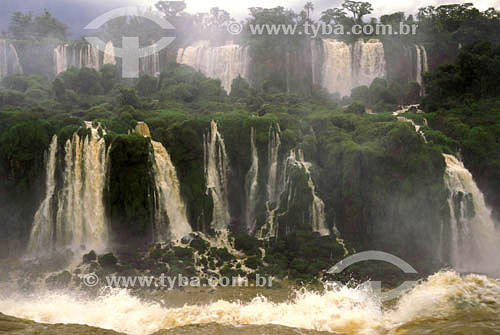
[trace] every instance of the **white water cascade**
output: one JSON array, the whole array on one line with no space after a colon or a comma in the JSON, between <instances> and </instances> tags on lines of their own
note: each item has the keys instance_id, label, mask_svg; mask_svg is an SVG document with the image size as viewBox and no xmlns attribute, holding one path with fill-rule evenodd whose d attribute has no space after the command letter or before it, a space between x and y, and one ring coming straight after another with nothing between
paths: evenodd
<instances>
[{"instance_id":1,"label":"white water cascade","mask_svg":"<svg viewBox=\"0 0 500 335\"><path fill-rule=\"evenodd\" d=\"M153 54L140 59L140 65L141 73L145 74L149 74L155 76L155 77L159 77L161 70L160 59L160 55L159 51L156 51L157 46L154 43L152 47L153 47L155 51Z\"/></svg>"},{"instance_id":2,"label":"white water cascade","mask_svg":"<svg viewBox=\"0 0 500 335\"><path fill-rule=\"evenodd\" d=\"M252 161L251 166L247 174L246 179L246 216L245 216L247 228L249 233L253 234L255 230L256 224L255 212L257 203L258 189L259 161L259 159L256 144L256 131L252 126L251 131L251 151Z\"/></svg>"},{"instance_id":3,"label":"white water cascade","mask_svg":"<svg viewBox=\"0 0 500 335\"><path fill-rule=\"evenodd\" d=\"M232 81L239 76L244 78L248 78L249 64L249 57L248 48L229 42L225 45L216 47L211 47L208 41L200 41L191 46L178 50L177 63L188 65L203 73L208 77L221 80L223 88L229 93L231 90Z\"/></svg>"},{"instance_id":4,"label":"white water cascade","mask_svg":"<svg viewBox=\"0 0 500 335\"><path fill-rule=\"evenodd\" d=\"M353 45L353 66L355 78L353 81L353 88L359 86L365 85L369 86L375 78L385 78L386 74L386 63L383 43L376 39L371 39L366 42L359 40Z\"/></svg>"},{"instance_id":5,"label":"white water cascade","mask_svg":"<svg viewBox=\"0 0 500 335\"><path fill-rule=\"evenodd\" d=\"M366 42L359 40L352 45L333 39L324 39L321 45L322 49L318 51L316 43L312 44L312 56L314 84L319 84L331 93L338 93L342 96L349 96L353 88L364 85L370 85L373 80L377 78L385 78L386 74L386 62L384 48L383 44L379 40L371 39ZM320 73L321 80L317 79L318 56L322 54L322 63Z\"/></svg>"},{"instance_id":6,"label":"white water cascade","mask_svg":"<svg viewBox=\"0 0 500 335\"><path fill-rule=\"evenodd\" d=\"M330 234L329 230L326 224L325 211L325 206L323 201L317 195L315 186L310 171L311 163L305 161L303 151L299 149L298 151L292 150L287 160L287 170L292 166L297 167L303 170L307 178L308 187L313 198L310 210L310 221L313 231L318 233L322 236L326 236ZM285 174L288 184L292 182L292 181L288 179L290 177L286 170ZM294 200L289 195L289 200Z\"/></svg>"},{"instance_id":7,"label":"white water cascade","mask_svg":"<svg viewBox=\"0 0 500 335\"><path fill-rule=\"evenodd\" d=\"M500 275L500 268L498 264L498 255L500 255L500 233L491 215L491 210L486 206L484 197L474 181L471 174L457 158L451 155L443 154L446 162L445 184L449 192L448 202L450 209L451 251L451 262L455 269L461 271L480 272L495 275Z\"/></svg>"},{"instance_id":8,"label":"white water cascade","mask_svg":"<svg viewBox=\"0 0 500 335\"><path fill-rule=\"evenodd\" d=\"M228 229L231 217L230 218L228 195L228 184L229 162L223 138L219 132L215 121L211 121L211 128L209 134L205 136L204 154L204 158L206 185L206 192L212 197L213 203L212 221L211 226L215 231L224 231Z\"/></svg>"},{"instance_id":9,"label":"white water cascade","mask_svg":"<svg viewBox=\"0 0 500 335\"><path fill-rule=\"evenodd\" d=\"M352 87L352 47L343 42L331 39L323 40L324 61L322 68L322 86L332 93L338 92L342 96L350 95Z\"/></svg>"},{"instance_id":10,"label":"white water cascade","mask_svg":"<svg viewBox=\"0 0 500 335\"><path fill-rule=\"evenodd\" d=\"M58 143L58 139L56 135L54 135L51 142L46 160L46 183L45 198L38 209L34 217L33 226L30 236L28 247L28 254L33 255L47 249L47 246L52 245L54 239L53 218L53 200L56 189L56 180L55 176L57 159Z\"/></svg>"},{"instance_id":11,"label":"white water cascade","mask_svg":"<svg viewBox=\"0 0 500 335\"><path fill-rule=\"evenodd\" d=\"M116 65L116 59L114 50L114 46L112 41L108 41L105 46L105 49L103 59L103 65Z\"/></svg>"},{"instance_id":12,"label":"white water cascade","mask_svg":"<svg viewBox=\"0 0 500 335\"><path fill-rule=\"evenodd\" d=\"M278 177L279 165L279 154L281 146L280 132L281 134L279 123L274 126L272 124L269 128L268 143L268 170L267 168L268 177L266 187L266 207L267 213L266 222L257 233L257 238L274 238L277 234L277 225L275 224L276 212L279 207L279 197L281 193L281 183Z\"/></svg>"},{"instance_id":13,"label":"white water cascade","mask_svg":"<svg viewBox=\"0 0 500 335\"><path fill-rule=\"evenodd\" d=\"M9 42L5 40L0 40L0 81L5 77L9 75L17 74L21 74L23 73L22 69L17 52L14 46Z\"/></svg>"},{"instance_id":14,"label":"white water cascade","mask_svg":"<svg viewBox=\"0 0 500 335\"><path fill-rule=\"evenodd\" d=\"M116 59L114 55L113 45L112 41L106 42L105 52L101 52L97 48L90 44L80 45L69 45L71 44L58 45L54 50L54 57L53 55L56 75L67 70L72 67L80 68L91 68L99 71L103 65L108 64L116 65Z\"/></svg>"},{"instance_id":15,"label":"white water cascade","mask_svg":"<svg viewBox=\"0 0 500 335\"><path fill-rule=\"evenodd\" d=\"M67 140L65 146L65 168L63 174L63 187L58 196L58 207L55 233L56 247L70 247L74 249L84 246L88 249L102 250L106 248L108 239L108 230L103 198L106 181L107 164L108 158L105 140L100 136L105 132L100 126L94 127L91 122L86 122L87 127L90 131L90 135L81 138L76 132L71 140Z\"/></svg>"},{"instance_id":16,"label":"white water cascade","mask_svg":"<svg viewBox=\"0 0 500 335\"><path fill-rule=\"evenodd\" d=\"M192 230L188 222L185 205L180 192L180 184L175 167L167 150L161 143L151 140L154 153L154 159L153 168L155 181L156 197L155 216L154 235L155 241L161 242L178 240L192 232ZM149 127L144 122L138 122L136 128L136 132L146 137L151 137Z\"/></svg>"}]
</instances>

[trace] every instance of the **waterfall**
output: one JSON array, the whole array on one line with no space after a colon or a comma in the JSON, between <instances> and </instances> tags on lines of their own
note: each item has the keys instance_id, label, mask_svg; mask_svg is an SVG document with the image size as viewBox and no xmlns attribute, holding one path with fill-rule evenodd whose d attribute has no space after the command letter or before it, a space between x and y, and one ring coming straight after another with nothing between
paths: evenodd
<instances>
[{"instance_id":1,"label":"waterfall","mask_svg":"<svg viewBox=\"0 0 500 335\"><path fill-rule=\"evenodd\" d=\"M323 53L323 62L321 72L321 85L331 93L338 93L342 96L349 96L353 88L364 85L370 85L373 80L377 78L384 78L386 75L386 63L383 43L373 38L366 42L359 40L351 46L341 41L330 39L326 39L322 41ZM318 53L314 43L312 46L313 64L317 62L314 55ZM315 70L316 66L313 66L314 77L316 75Z\"/></svg>"},{"instance_id":2,"label":"waterfall","mask_svg":"<svg viewBox=\"0 0 500 335\"><path fill-rule=\"evenodd\" d=\"M156 51L156 43L155 45L154 43L153 48L155 48L155 52L151 55L145 57L140 60L141 68L141 72L145 74L149 74L154 76L159 77L161 69L160 66L160 55L158 51Z\"/></svg>"},{"instance_id":3,"label":"waterfall","mask_svg":"<svg viewBox=\"0 0 500 335\"><path fill-rule=\"evenodd\" d=\"M112 41L108 41L105 46L105 49L103 59L103 65L107 65L108 64L112 65L116 65L116 60L114 50L114 46Z\"/></svg>"},{"instance_id":4,"label":"waterfall","mask_svg":"<svg viewBox=\"0 0 500 335\"><path fill-rule=\"evenodd\" d=\"M204 147L205 159L205 164L206 192L212 197L213 203L212 221L211 226L216 231L220 231L227 230L231 219L229 211L228 190L228 182L229 162L224 142L222 137L218 130L216 121L211 121L211 126L210 133L205 136L205 143Z\"/></svg>"},{"instance_id":5,"label":"waterfall","mask_svg":"<svg viewBox=\"0 0 500 335\"><path fill-rule=\"evenodd\" d=\"M329 230L326 224L325 211L325 207L324 203L321 198L317 197L316 188L312 178L310 170L311 163L305 161L303 151L301 150L292 150L288 159L288 164L296 166L304 170L305 175L307 179L307 183L313 199L311 204L310 213L310 220L313 231L321 234L319 235L326 236L330 234Z\"/></svg>"},{"instance_id":6,"label":"waterfall","mask_svg":"<svg viewBox=\"0 0 500 335\"><path fill-rule=\"evenodd\" d=\"M458 271L471 271L499 275L498 258L500 251L500 234L491 215L491 210L486 206L484 197L474 181L471 174L457 158L451 155L444 154L446 169L444 178L449 194L448 202L450 210L451 254L451 263Z\"/></svg>"},{"instance_id":7,"label":"waterfall","mask_svg":"<svg viewBox=\"0 0 500 335\"><path fill-rule=\"evenodd\" d=\"M28 245L28 253L33 255L48 249L48 247L52 245L54 238L53 234L54 230L53 221L53 199L55 192L56 184L56 180L55 176L56 168L58 145L58 139L56 135L54 135L49 148L46 165L46 191L45 198L38 209L34 217L33 226Z\"/></svg>"},{"instance_id":8,"label":"waterfall","mask_svg":"<svg viewBox=\"0 0 500 335\"><path fill-rule=\"evenodd\" d=\"M338 92L342 96L349 96L352 88L352 47L343 42L331 39L323 40L323 45L324 59L322 69L322 86L332 93Z\"/></svg>"},{"instance_id":9,"label":"waterfall","mask_svg":"<svg viewBox=\"0 0 500 335\"><path fill-rule=\"evenodd\" d=\"M248 78L249 66L249 58L248 47L244 47L230 42L224 46L214 47L210 47L208 41L201 41L184 49L178 49L177 63L188 65L201 72L208 77L221 80L222 87L229 93L231 90L232 81L239 76L244 78Z\"/></svg>"},{"instance_id":10,"label":"waterfall","mask_svg":"<svg viewBox=\"0 0 500 335\"><path fill-rule=\"evenodd\" d=\"M416 82L420 85L422 85L422 59L420 46L416 45L415 45L417 61L416 62Z\"/></svg>"},{"instance_id":11,"label":"waterfall","mask_svg":"<svg viewBox=\"0 0 500 335\"><path fill-rule=\"evenodd\" d=\"M356 79L354 81L354 87L365 85L369 86L375 78L385 78L386 74L386 63L383 43L375 39L371 39L366 42L359 40L353 45L353 56L354 62L353 67Z\"/></svg>"},{"instance_id":12,"label":"waterfall","mask_svg":"<svg viewBox=\"0 0 500 335\"><path fill-rule=\"evenodd\" d=\"M59 199L56 224L56 234L55 238L57 247L66 247L79 248L83 245L88 249L102 250L106 247L108 235L107 224L103 199L105 184L106 184L107 158L105 140L99 135L105 131L99 126L94 128L91 122L86 122L86 126L91 134L81 138L76 132L71 140L67 140L65 146L65 167L63 175L63 188L58 195Z\"/></svg>"},{"instance_id":13,"label":"waterfall","mask_svg":"<svg viewBox=\"0 0 500 335\"><path fill-rule=\"evenodd\" d=\"M16 50L13 44L5 40L0 40L0 81L5 77L10 75L17 74L21 74L23 73L19 58Z\"/></svg>"},{"instance_id":14,"label":"waterfall","mask_svg":"<svg viewBox=\"0 0 500 335\"><path fill-rule=\"evenodd\" d=\"M151 140L154 154L154 160L153 169L155 181L156 199L154 233L155 241L161 242L178 240L192 232L191 228L188 222L186 211L186 207L181 197L180 186L176 170L166 149L161 143ZM151 137L149 127L143 122L138 122L135 131L145 137Z\"/></svg>"},{"instance_id":15,"label":"waterfall","mask_svg":"<svg viewBox=\"0 0 500 335\"><path fill-rule=\"evenodd\" d=\"M90 68L99 71L104 64L109 64L116 65L116 59L114 55L113 45L113 41L107 41L105 48L105 52L102 52L91 44L79 45L68 45L70 44L58 45L54 50L54 54L53 58L54 62L56 75L67 70L71 67L76 67L80 69L85 68Z\"/></svg>"},{"instance_id":16,"label":"waterfall","mask_svg":"<svg viewBox=\"0 0 500 335\"><path fill-rule=\"evenodd\" d=\"M428 60L427 52L424 46L423 45L419 46L421 47L423 60L422 66L423 70L423 73L425 73L429 71Z\"/></svg>"},{"instance_id":17,"label":"waterfall","mask_svg":"<svg viewBox=\"0 0 500 335\"><path fill-rule=\"evenodd\" d=\"M259 159L256 144L256 131L252 126L251 131L251 149L252 163L246 177L246 222L247 228L250 234L253 234L256 226L256 220L255 215L257 198L258 194L258 185L259 163Z\"/></svg>"}]
</instances>

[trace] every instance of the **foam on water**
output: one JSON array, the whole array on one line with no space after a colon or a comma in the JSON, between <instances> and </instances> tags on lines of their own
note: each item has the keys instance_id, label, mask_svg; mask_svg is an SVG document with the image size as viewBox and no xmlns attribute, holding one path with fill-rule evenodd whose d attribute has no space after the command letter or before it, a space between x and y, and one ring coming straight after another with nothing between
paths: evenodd
<instances>
[{"instance_id":1,"label":"foam on water","mask_svg":"<svg viewBox=\"0 0 500 335\"><path fill-rule=\"evenodd\" d=\"M206 305L194 305L177 308L169 308L139 300L125 290L111 290L105 295L93 300L87 300L67 294L47 294L32 298L15 297L2 300L0 312L10 315L46 323L78 323L110 329L134 335L143 335L150 334L160 329L168 329L189 325L214 323L234 325L279 325L313 330L353 334L385 334L405 323L418 321L446 319L457 313L482 313L494 320L500 309L500 282L480 275L462 276L452 271L437 273L418 285L399 300L393 309L385 309L367 285L354 288L337 286L322 293L313 292L305 290L297 292L295 297L285 302L275 303L264 297L258 297L247 303L220 300Z\"/></svg>"}]
</instances>

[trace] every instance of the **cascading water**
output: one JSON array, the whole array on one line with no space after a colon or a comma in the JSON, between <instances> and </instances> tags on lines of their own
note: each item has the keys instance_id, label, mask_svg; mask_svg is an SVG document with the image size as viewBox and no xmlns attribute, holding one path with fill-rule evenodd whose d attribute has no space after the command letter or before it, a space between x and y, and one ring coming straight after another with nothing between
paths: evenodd
<instances>
[{"instance_id":1,"label":"cascading water","mask_svg":"<svg viewBox=\"0 0 500 335\"><path fill-rule=\"evenodd\" d=\"M353 88L364 85L370 85L375 78L384 78L386 75L386 65L385 54L383 45L379 40L371 39L366 42L360 40L351 45L332 39L322 40L322 52L317 50L316 42L312 44L313 70L314 83L318 83L316 70L318 61L316 54L322 54L322 65L320 75L321 79L319 84L332 93L338 93L342 96L348 96Z\"/></svg>"},{"instance_id":2,"label":"cascading water","mask_svg":"<svg viewBox=\"0 0 500 335\"><path fill-rule=\"evenodd\" d=\"M416 82L420 85L422 85L422 59L421 50L419 45L415 45L417 59L416 64Z\"/></svg>"},{"instance_id":3,"label":"cascading water","mask_svg":"<svg viewBox=\"0 0 500 335\"><path fill-rule=\"evenodd\" d=\"M252 126L251 131L251 151L252 161L251 166L247 174L246 179L246 222L248 232L252 235L255 230L256 224L255 212L256 210L258 191L259 159L256 144L256 131Z\"/></svg>"},{"instance_id":4,"label":"cascading water","mask_svg":"<svg viewBox=\"0 0 500 335\"><path fill-rule=\"evenodd\" d=\"M353 45L353 70L356 79L353 81L354 87L365 85L369 86L375 78L385 78L386 74L386 62L385 58L384 47L381 41L375 39L371 39L366 42L359 40Z\"/></svg>"},{"instance_id":5,"label":"cascading water","mask_svg":"<svg viewBox=\"0 0 500 335\"><path fill-rule=\"evenodd\" d=\"M276 212L279 206L279 199L281 186L278 179L279 161L279 155L281 144L279 123L274 126L272 124L269 129L268 142L268 168L267 175L268 177L266 187L266 209L267 211L266 222L257 233L257 237L262 238L271 238L277 236L277 225L275 224Z\"/></svg>"},{"instance_id":6,"label":"cascading water","mask_svg":"<svg viewBox=\"0 0 500 335\"><path fill-rule=\"evenodd\" d=\"M228 184L229 162L224 142L222 137L218 130L216 121L211 121L211 128L209 134L205 136L205 143L204 147L206 188L206 192L212 197L213 203L212 221L211 226L215 231L223 231L228 229L231 217L229 212L228 189Z\"/></svg>"},{"instance_id":7,"label":"cascading water","mask_svg":"<svg viewBox=\"0 0 500 335\"><path fill-rule=\"evenodd\" d=\"M56 135L54 135L51 142L47 158L46 167L46 193L45 198L41 204L34 217L33 225L28 245L28 253L32 255L48 249L46 248L52 245L54 238L53 213L53 200L56 189L56 180L55 176L57 159L58 143L58 139Z\"/></svg>"},{"instance_id":8,"label":"cascading water","mask_svg":"<svg viewBox=\"0 0 500 335\"><path fill-rule=\"evenodd\" d=\"M177 63L191 66L211 78L220 79L223 87L229 93L231 90L232 81L240 75L244 78L248 78L249 64L249 58L248 47L244 47L230 42L224 46L214 47L210 47L208 41L201 41L184 49L179 49L177 57Z\"/></svg>"},{"instance_id":9,"label":"cascading water","mask_svg":"<svg viewBox=\"0 0 500 335\"><path fill-rule=\"evenodd\" d=\"M58 195L59 199L55 233L56 247L71 247L75 249L84 246L88 249L102 250L106 248L108 237L108 230L103 198L106 181L107 161L106 143L100 134L105 132L100 126L94 128L91 122L86 122L87 127L90 131L90 135L81 138L76 132L71 140L67 140L65 146L65 169L63 175L63 188Z\"/></svg>"},{"instance_id":10,"label":"cascading water","mask_svg":"<svg viewBox=\"0 0 500 335\"><path fill-rule=\"evenodd\" d=\"M343 42L331 39L323 40L323 57L324 59L322 69L322 86L332 93L338 92L342 96L346 96L350 95L352 87L352 47Z\"/></svg>"},{"instance_id":11,"label":"cascading water","mask_svg":"<svg viewBox=\"0 0 500 335\"><path fill-rule=\"evenodd\" d=\"M178 240L192 232L191 228L188 222L186 211L186 207L181 197L180 186L176 170L166 149L161 143L151 140L154 156L153 168L155 181L156 199L154 234L155 241L161 242ZM149 127L144 122L139 122L136 127L136 132L146 137L151 137Z\"/></svg>"},{"instance_id":12,"label":"cascading water","mask_svg":"<svg viewBox=\"0 0 500 335\"><path fill-rule=\"evenodd\" d=\"M106 44L103 59L103 65L108 65L106 64L112 65L116 65L116 59L114 50L114 46L112 41L108 41Z\"/></svg>"},{"instance_id":13,"label":"cascading water","mask_svg":"<svg viewBox=\"0 0 500 335\"><path fill-rule=\"evenodd\" d=\"M17 74L21 74L23 73L22 69L17 52L14 46L9 42L5 40L0 40L0 80L9 75Z\"/></svg>"},{"instance_id":14,"label":"cascading water","mask_svg":"<svg viewBox=\"0 0 500 335\"><path fill-rule=\"evenodd\" d=\"M156 44L153 44L152 48L153 47L155 51L153 54L145 57L140 60L140 64L141 72L145 74L149 74L158 77L160 74L161 69L160 62L160 56L159 51L156 51Z\"/></svg>"},{"instance_id":15,"label":"cascading water","mask_svg":"<svg viewBox=\"0 0 500 335\"><path fill-rule=\"evenodd\" d=\"M445 183L449 193L448 202L450 209L451 253L451 262L455 269L463 271L481 272L496 275L500 275L500 268L498 264L498 256L500 252L500 234L491 215L491 210L487 208L483 195L474 181L472 175L457 158L451 155L443 154L446 162Z\"/></svg>"}]
</instances>

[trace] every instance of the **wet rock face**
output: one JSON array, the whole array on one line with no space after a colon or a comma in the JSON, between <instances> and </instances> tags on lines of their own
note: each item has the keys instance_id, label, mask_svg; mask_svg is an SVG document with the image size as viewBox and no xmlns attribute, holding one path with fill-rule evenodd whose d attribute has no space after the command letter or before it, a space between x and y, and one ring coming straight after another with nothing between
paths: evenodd
<instances>
[{"instance_id":1,"label":"wet rock face","mask_svg":"<svg viewBox=\"0 0 500 335\"><path fill-rule=\"evenodd\" d=\"M41 324L31 321L11 317L0 313L0 333L10 335L26 335L30 334L45 335L64 335L68 334L77 335L84 335L88 334L99 335L123 335L123 333L86 326L78 325L67 325L59 324L53 325Z\"/></svg>"}]
</instances>

